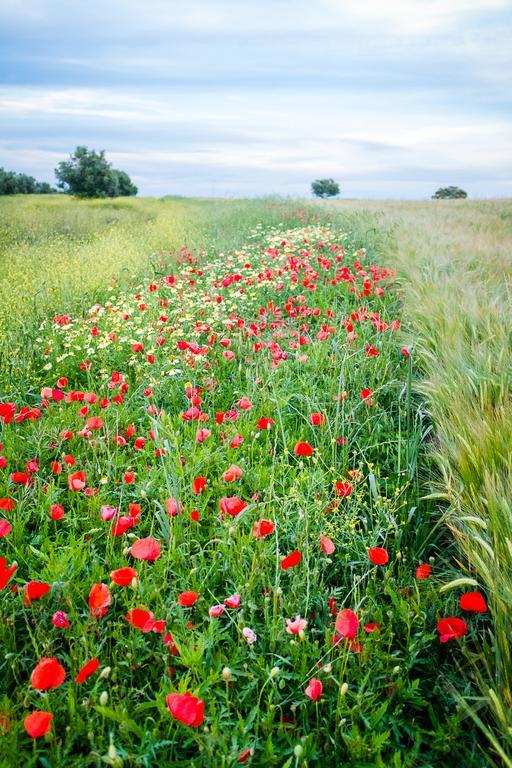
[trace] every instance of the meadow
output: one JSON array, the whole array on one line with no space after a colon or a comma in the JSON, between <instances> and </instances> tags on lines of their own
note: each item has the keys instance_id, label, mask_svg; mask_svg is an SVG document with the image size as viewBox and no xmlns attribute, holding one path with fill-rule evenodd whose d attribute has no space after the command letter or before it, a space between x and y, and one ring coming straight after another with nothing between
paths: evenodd
<instances>
[{"instance_id":1,"label":"meadow","mask_svg":"<svg viewBox=\"0 0 512 768\"><path fill-rule=\"evenodd\" d=\"M65 766L369 766L512 766L510 625L511 521L510 299L512 207L508 201L402 203L193 200L181 199L80 202L61 197L0 199L0 647L0 766Z\"/></svg>"}]
</instances>

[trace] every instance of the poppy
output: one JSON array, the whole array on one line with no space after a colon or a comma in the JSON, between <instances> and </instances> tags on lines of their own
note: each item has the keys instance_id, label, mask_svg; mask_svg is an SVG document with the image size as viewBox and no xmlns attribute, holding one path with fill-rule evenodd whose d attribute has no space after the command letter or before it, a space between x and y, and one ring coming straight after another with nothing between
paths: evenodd
<instances>
[{"instance_id":1,"label":"poppy","mask_svg":"<svg viewBox=\"0 0 512 768\"><path fill-rule=\"evenodd\" d=\"M28 735L33 738L38 738L44 736L50 731L51 725L51 721L54 716L53 714L45 711L35 711L24 718L24 727Z\"/></svg>"},{"instance_id":2,"label":"poppy","mask_svg":"<svg viewBox=\"0 0 512 768\"><path fill-rule=\"evenodd\" d=\"M236 404L239 409L244 410L250 410L253 406L252 402L245 396L243 396Z\"/></svg>"},{"instance_id":3,"label":"poppy","mask_svg":"<svg viewBox=\"0 0 512 768\"><path fill-rule=\"evenodd\" d=\"M84 665L80 670L75 680L76 684L80 684L86 681L99 667L99 662L97 658L93 658Z\"/></svg>"},{"instance_id":4,"label":"poppy","mask_svg":"<svg viewBox=\"0 0 512 768\"><path fill-rule=\"evenodd\" d=\"M200 726L204 720L204 702L188 692L184 694L168 694L166 697L166 702L172 716L177 720L189 726L196 727Z\"/></svg>"},{"instance_id":5,"label":"poppy","mask_svg":"<svg viewBox=\"0 0 512 768\"><path fill-rule=\"evenodd\" d=\"M93 430L98 430L102 428L104 423L102 419L99 417L94 416L96 417L91 417L87 419L86 424L87 428Z\"/></svg>"},{"instance_id":6,"label":"poppy","mask_svg":"<svg viewBox=\"0 0 512 768\"><path fill-rule=\"evenodd\" d=\"M378 623L367 623L364 625L364 629L367 634L380 633L380 624Z\"/></svg>"},{"instance_id":7,"label":"poppy","mask_svg":"<svg viewBox=\"0 0 512 768\"><path fill-rule=\"evenodd\" d=\"M417 579L424 579L428 578L431 574L431 566L428 564L420 564L416 569L415 574Z\"/></svg>"},{"instance_id":8,"label":"poppy","mask_svg":"<svg viewBox=\"0 0 512 768\"><path fill-rule=\"evenodd\" d=\"M152 537L147 537L136 541L130 548L130 554L137 559L149 561L152 561L159 558L161 554L160 544Z\"/></svg>"},{"instance_id":9,"label":"poppy","mask_svg":"<svg viewBox=\"0 0 512 768\"><path fill-rule=\"evenodd\" d=\"M31 683L34 688L42 691L58 687L64 682L66 675L65 671L56 658L48 658L44 657L36 666L32 672L31 677Z\"/></svg>"},{"instance_id":10,"label":"poppy","mask_svg":"<svg viewBox=\"0 0 512 768\"><path fill-rule=\"evenodd\" d=\"M302 556L298 550L294 550L281 561L281 567L284 571L295 566L301 562Z\"/></svg>"},{"instance_id":11,"label":"poppy","mask_svg":"<svg viewBox=\"0 0 512 768\"><path fill-rule=\"evenodd\" d=\"M239 594L235 594L225 599L224 602L226 606L232 609L236 609L240 606L241 602L241 598Z\"/></svg>"},{"instance_id":12,"label":"poppy","mask_svg":"<svg viewBox=\"0 0 512 768\"><path fill-rule=\"evenodd\" d=\"M65 514L65 510L62 504L53 504L50 508L50 514L51 518L55 521L61 520Z\"/></svg>"},{"instance_id":13,"label":"poppy","mask_svg":"<svg viewBox=\"0 0 512 768\"><path fill-rule=\"evenodd\" d=\"M186 591L181 593L178 597L178 602L180 606L184 607L188 607L193 606L199 597L199 593L192 591Z\"/></svg>"},{"instance_id":14,"label":"poppy","mask_svg":"<svg viewBox=\"0 0 512 768\"><path fill-rule=\"evenodd\" d=\"M246 502L235 496L236 497L224 497L219 500L220 509L223 515L228 515L235 516L239 514L248 506Z\"/></svg>"},{"instance_id":15,"label":"poppy","mask_svg":"<svg viewBox=\"0 0 512 768\"><path fill-rule=\"evenodd\" d=\"M225 606L221 604L218 604L211 607L210 607L209 611L209 615L211 618L215 618L220 616L225 610Z\"/></svg>"},{"instance_id":16,"label":"poppy","mask_svg":"<svg viewBox=\"0 0 512 768\"><path fill-rule=\"evenodd\" d=\"M303 619L300 615L296 615L295 619L286 619L286 631L288 634L297 635L306 628L308 624L307 620Z\"/></svg>"},{"instance_id":17,"label":"poppy","mask_svg":"<svg viewBox=\"0 0 512 768\"><path fill-rule=\"evenodd\" d=\"M4 557L0 557L0 590L4 589L15 571L16 571L18 565L13 565L7 568L7 561Z\"/></svg>"},{"instance_id":18,"label":"poppy","mask_svg":"<svg viewBox=\"0 0 512 768\"><path fill-rule=\"evenodd\" d=\"M0 519L0 539L4 538L6 536L11 532L12 528L12 527L8 521L3 519Z\"/></svg>"},{"instance_id":19,"label":"poppy","mask_svg":"<svg viewBox=\"0 0 512 768\"><path fill-rule=\"evenodd\" d=\"M336 631L342 638L351 639L355 638L359 624L359 619L353 610L349 609L342 609L338 614L335 624Z\"/></svg>"},{"instance_id":20,"label":"poppy","mask_svg":"<svg viewBox=\"0 0 512 768\"><path fill-rule=\"evenodd\" d=\"M141 630L142 632L147 633L153 630L155 624L153 612L139 608L135 608L128 611L125 617L132 626Z\"/></svg>"},{"instance_id":21,"label":"poppy","mask_svg":"<svg viewBox=\"0 0 512 768\"><path fill-rule=\"evenodd\" d=\"M192 482L192 492L197 495L201 494L205 488L207 483L207 477L196 477ZM173 501L175 500L170 500Z\"/></svg>"},{"instance_id":22,"label":"poppy","mask_svg":"<svg viewBox=\"0 0 512 768\"><path fill-rule=\"evenodd\" d=\"M388 563L389 559L388 553L385 548L379 547L374 547L368 550L368 555L371 562L376 565L384 565Z\"/></svg>"},{"instance_id":23,"label":"poppy","mask_svg":"<svg viewBox=\"0 0 512 768\"><path fill-rule=\"evenodd\" d=\"M137 572L134 568L130 567L125 567L112 571L110 574L110 579L116 584L120 586L129 586L133 581L137 579Z\"/></svg>"},{"instance_id":24,"label":"poppy","mask_svg":"<svg viewBox=\"0 0 512 768\"><path fill-rule=\"evenodd\" d=\"M233 464L224 472L222 476L225 482L233 482L240 478L243 473L242 469L238 466Z\"/></svg>"},{"instance_id":25,"label":"poppy","mask_svg":"<svg viewBox=\"0 0 512 768\"><path fill-rule=\"evenodd\" d=\"M70 623L68 619L67 614L63 611L56 611L52 617L52 623L55 627L59 628L63 628L70 629Z\"/></svg>"},{"instance_id":26,"label":"poppy","mask_svg":"<svg viewBox=\"0 0 512 768\"><path fill-rule=\"evenodd\" d=\"M257 538L261 539L268 535L272 534L275 530L275 526L273 522L266 519L262 519L262 520L255 522L253 526L253 535Z\"/></svg>"},{"instance_id":27,"label":"poppy","mask_svg":"<svg viewBox=\"0 0 512 768\"><path fill-rule=\"evenodd\" d=\"M88 600L90 609L90 616L98 618L105 616L107 609L111 602L111 596L107 585L95 583L91 587Z\"/></svg>"},{"instance_id":28,"label":"poppy","mask_svg":"<svg viewBox=\"0 0 512 768\"><path fill-rule=\"evenodd\" d=\"M180 513L183 513L183 506L180 501L174 498L167 498L165 504L166 511L168 516L172 517L176 516Z\"/></svg>"},{"instance_id":29,"label":"poppy","mask_svg":"<svg viewBox=\"0 0 512 768\"><path fill-rule=\"evenodd\" d=\"M295 455L302 456L309 456L313 455L314 451L313 447L309 443L305 441L301 441L296 443L293 452Z\"/></svg>"},{"instance_id":30,"label":"poppy","mask_svg":"<svg viewBox=\"0 0 512 768\"><path fill-rule=\"evenodd\" d=\"M448 617L440 620L437 625L437 630L440 635L440 642L443 643L453 639L459 639L467 633L468 627L465 621L457 617Z\"/></svg>"},{"instance_id":31,"label":"poppy","mask_svg":"<svg viewBox=\"0 0 512 768\"><path fill-rule=\"evenodd\" d=\"M0 499L0 508L1 510L6 512L11 511L15 508L15 503L12 499L5 497L1 498Z\"/></svg>"},{"instance_id":32,"label":"poppy","mask_svg":"<svg viewBox=\"0 0 512 768\"><path fill-rule=\"evenodd\" d=\"M304 694L314 701L318 700L322 694L323 690L323 685L321 681L316 678L312 678L307 686Z\"/></svg>"},{"instance_id":33,"label":"poppy","mask_svg":"<svg viewBox=\"0 0 512 768\"><path fill-rule=\"evenodd\" d=\"M309 418L310 423L314 426L320 426L324 424L326 420L326 417L321 413L312 413Z\"/></svg>"},{"instance_id":34,"label":"poppy","mask_svg":"<svg viewBox=\"0 0 512 768\"><path fill-rule=\"evenodd\" d=\"M328 555L333 554L336 548L334 542L328 537L324 535L320 535L320 541L321 547L324 553Z\"/></svg>"},{"instance_id":35,"label":"poppy","mask_svg":"<svg viewBox=\"0 0 512 768\"><path fill-rule=\"evenodd\" d=\"M85 475L83 471L78 471L68 476L68 485L70 490L77 491L84 490L86 483Z\"/></svg>"},{"instance_id":36,"label":"poppy","mask_svg":"<svg viewBox=\"0 0 512 768\"><path fill-rule=\"evenodd\" d=\"M461 595L459 602L461 609L477 613L483 613L487 612L488 608L483 596L478 590Z\"/></svg>"},{"instance_id":37,"label":"poppy","mask_svg":"<svg viewBox=\"0 0 512 768\"><path fill-rule=\"evenodd\" d=\"M352 493L353 489L352 485L348 482L344 481L339 481L336 483L335 490L337 495L343 497L348 497Z\"/></svg>"},{"instance_id":38,"label":"poppy","mask_svg":"<svg viewBox=\"0 0 512 768\"><path fill-rule=\"evenodd\" d=\"M30 581L26 586L24 592L25 595L24 600L25 605L29 606L32 600L36 600L42 597L49 592L51 588L50 584L44 582L34 581Z\"/></svg>"},{"instance_id":39,"label":"poppy","mask_svg":"<svg viewBox=\"0 0 512 768\"><path fill-rule=\"evenodd\" d=\"M263 418L258 419L257 424L258 429L262 430L266 430L270 429L274 422L271 418L265 417L261 417Z\"/></svg>"}]
</instances>

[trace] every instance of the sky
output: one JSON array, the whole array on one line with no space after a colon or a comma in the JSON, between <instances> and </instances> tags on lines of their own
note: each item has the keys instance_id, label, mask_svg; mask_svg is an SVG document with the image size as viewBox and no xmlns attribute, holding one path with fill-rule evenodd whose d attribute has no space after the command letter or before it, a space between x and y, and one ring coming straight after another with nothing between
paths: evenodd
<instances>
[{"instance_id":1,"label":"sky","mask_svg":"<svg viewBox=\"0 0 512 768\"><path fill-rule=\"evenodd\" d=\"M454 184L465 188L471 197L512 197L512 0L72 0L0 0L0 166L54 183L53 168L79 145L105 150L113 165L127 171L143 195L227 196L231 197L273 195L308 197L313 179L331 177L339 181L342 198L429 198L438 187Z\"/></svg>"}]
</instances>

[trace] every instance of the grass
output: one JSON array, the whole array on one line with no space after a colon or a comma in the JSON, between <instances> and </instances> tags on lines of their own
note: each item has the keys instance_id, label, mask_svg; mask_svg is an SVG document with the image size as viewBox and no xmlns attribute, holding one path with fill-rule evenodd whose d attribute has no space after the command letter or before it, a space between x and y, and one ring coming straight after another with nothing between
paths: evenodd
<instances>
[{"instance_id":1,"label":"grass","mask_svg":"<svg viewBox=\"0 0 512 768\"><path fill-rule=\"evenodd\" d=\"M55 198L0 201L7 223L2 241L9 271L3 289L3 400L42 409L32 418L1 424L0 498L13 499L0 514L12 529L1 539L0 555L18 566L0 595L0 644L7 650L0 666L0 765L72 766L169 764L187 766L277 765L430 766L508 763L508 591L507 434L508 361L505 276L511 209L507 203L329 203L314 207L274 201L140 200L90 204ZM187 691L204 702L204 722L186 725L169 712L165 696ZM33 688L30 675L42 657L56 657L67 673L65 682L45 692ZM22 723L31 710L54 715L48 734L31 740ZM480 587L493 619L460 610L459 596ZM463 617L468 633L441 645L436 627L440 618ZM133 543L150 536L160 544L161 556L149 563L131 555ZM112 583L111 571L135 566L138 578L126 587ZM84 683L73 682L81 665L97 657L100 668ZM236 497L248 505L237 515L222 514L221 499ZM26 605L30 581L43 581L51 590ZM103 611L90 601L94 583L109 588ZM342 608L360 622L354 638L339 623ZM242 603L215 618L215 607L236 592ZM70 490L67 475L83 470L87 490ZM275 529L262 539L254 535L254 523L269 519ZM390 561L375 566L368 554L373 547L384 547ZM146 611L141 631L125 618L134 607ZM199 594L193 607L182 608L178 595L191 590ZM305 692L313 677L323 685L316 702ZM301 560L285 571L281 560L297 550ZM222 475L234 463L243 473L232 483ZM287 620L299 615L308 623L287 632ZM55 612L65 611L70 628L56 626ZM430 564L431 576L418 580L416 568ZM312 455L296 455L300 441L313 447ZM63 506L65 516L52 520L51 507ZM323 413L326 422L314 427L312 413ZM212 432L202 443L196 437L201 426ZM399 272L379 280L383 265ZM48 290L32 303L43 278ZM64 324L51 322L55 314L71 316ZM195 494L197 478L206 478L206 488ZM405 343L415 348L408 359L400 350ZM485 313L486 298L501 312ZM262 417L273 420L269 429L258 428Z\"/></svg>"}]
</instances>

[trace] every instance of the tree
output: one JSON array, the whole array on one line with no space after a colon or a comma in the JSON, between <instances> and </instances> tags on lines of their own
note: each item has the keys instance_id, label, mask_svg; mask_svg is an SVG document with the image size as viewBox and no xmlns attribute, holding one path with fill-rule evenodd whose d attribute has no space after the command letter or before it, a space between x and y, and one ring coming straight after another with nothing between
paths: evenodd
<instances>
[{"instance_id":1,"label":"tree","mask_svg":"<svg viewBox=\"0 0 512 768\"><path fill-rule=\"evenodd\" d=\"M312 191L314 195L321 198L332 197L338 195L340 191L339 184L330 178L328 179L319 179L315 181L311 184Z\"/></svg>"},{"instance_id":2,"label":"tree","mask_svg":"<svg viewBox=\"0 0 512 768\"><path fill-rule=\"evenodd\" d=\"M27 194L48 194L56 192L47 182L37 182L35 178L25 174L17 173L0 168L0 195Z\"/></svg>"},{"instance_id":3,"label":"tree","mask_svg":"<svg viewBox=\"0 0 512 768\"><path fill-rule=\"evenodd\" d=\"M58 186L66 192L82 198L90 198L97 197L101 198L116 197L123 195L136 195L138 191L126 173L112 168L111 164L106 160L104 150L98 152L90 150L83 146L78 146L68 161L62 161L55 170L55 174L58 181Z\"/></svg>"},{"instance_id":4,"label":"tree","mask_svg":"<svg viewBox=\"0 0 512 768\"><path fill-rule=\"evenodd\" d=\"M439 188L432 197L432 199L465 199L468 197L467 192L460 188L456 186L449 186L444 188Z\"/></svg>"}]
</instances>

